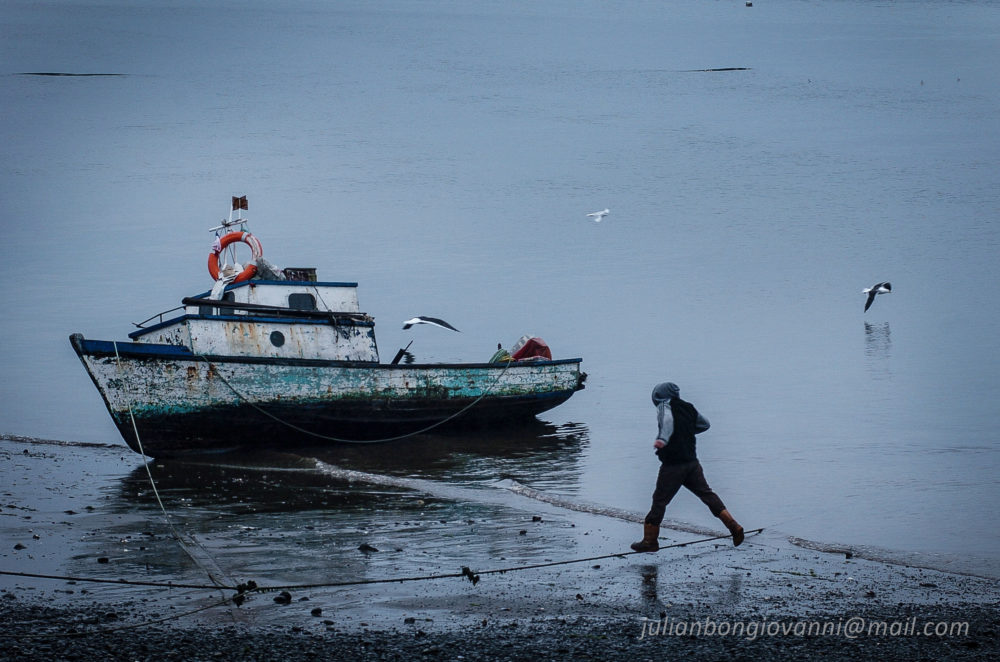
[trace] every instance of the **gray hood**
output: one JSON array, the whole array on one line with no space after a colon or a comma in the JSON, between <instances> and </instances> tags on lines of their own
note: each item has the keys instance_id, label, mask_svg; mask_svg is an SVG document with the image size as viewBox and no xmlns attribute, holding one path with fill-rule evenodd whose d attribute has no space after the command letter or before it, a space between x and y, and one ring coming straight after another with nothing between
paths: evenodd
<instances>
[{"instance_id":1,"label":"gray hood","mask_svg":"<svg viewBox=\"0 0 1000 662\"><path fill-rule=\"evenodd\" d=\"M679 387L675 384L671 382L659 383L653 390L652 395L652 401L655 407L663 402L679 396Z\"/></svg>"}]
</instances>

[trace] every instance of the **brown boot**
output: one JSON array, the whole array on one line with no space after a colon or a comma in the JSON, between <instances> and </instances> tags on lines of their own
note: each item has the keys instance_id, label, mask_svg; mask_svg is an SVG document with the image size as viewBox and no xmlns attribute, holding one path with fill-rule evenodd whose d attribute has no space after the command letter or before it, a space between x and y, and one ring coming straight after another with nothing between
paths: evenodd
<instances>
[{"instance_id":1,"label":"brown boot","mask_svg":"<svg viewBox=\"0 0 1000 662\"><path fill-rule=\"evenodd\" d=\"M723 510L718 516L730 532L731 532L734 546L738 546L744 541L744 529L733 517L728 510Z\"/></svg>"},{"instance_id":2,"label":"brown boot","mask_svg":"<svg viewBox=\"0 0 1000 662\"><path fill-rule=\"evenodd\" d=\"M631 544L631 548L638 552L654 552L659 550L658 539L659 525L644 523L644 531L642 540Z\"/></svg>"}]
</instances>

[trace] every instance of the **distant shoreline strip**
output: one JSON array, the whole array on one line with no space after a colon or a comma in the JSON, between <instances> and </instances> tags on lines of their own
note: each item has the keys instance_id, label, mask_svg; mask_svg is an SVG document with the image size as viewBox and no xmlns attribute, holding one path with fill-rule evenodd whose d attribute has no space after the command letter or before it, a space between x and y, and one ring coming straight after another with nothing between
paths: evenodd
<instances>
[{"instance_id":1,"label":"distant shoreline strip","mask_svg":"<svg viewBox=\"0 0 1000 662\"><path fill-rule=\"evenodd\" d=\"M94 442L74 441L52 440L12 434L0 433L0 441L16 443L56 445L56 446L73 447L112 448L118 448L120 444Z\"/></svg>"},{"instance_id":2,"label":"distant shoreline strip","mask_svg":"<svg viewBox=\"0 0 1000 662\"><path fill-rule=\"evenodd\" d=\"M80 73L58 72L21 72L16 75L25 76L37 76L60 77L122 77L127 76L127 74L121 73Z\"/></svg>"},{"instance_id":3,"label":"distant shoreline strip","mask_svg":"<svg viewBox=\"0 0 1000 662\"><path fill-rule=\"evenodd\" d=\"M725 67L721 68L696 69L686 70L681 70L681 72L715 72L738 71L746 71L752 69L749 67Z\"/></svg>"}]
</instances>

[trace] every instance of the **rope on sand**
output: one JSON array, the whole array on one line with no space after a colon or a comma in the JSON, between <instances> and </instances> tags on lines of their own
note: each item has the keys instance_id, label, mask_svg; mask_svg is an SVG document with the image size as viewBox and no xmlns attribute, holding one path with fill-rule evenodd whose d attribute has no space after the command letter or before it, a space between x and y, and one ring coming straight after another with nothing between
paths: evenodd
<instances>
[{"instance_id":1,"label":"rope on sand","mask_svg":"<svg viewBox=\"0 0 1000 662\"><path fill-rule=\"evenodd\" d=\"M238 595L256 592L262 593L276 591L342 587L375 584L397 583L452 578L467 578L475 584L481 575L500 574L614 558L619 558L647 552L627 551L582 558L569 559L502 568L491 569L475 572L464 566L460 572L403 577L320 583L259 586L252 581L235 586L222 586L216 585L95 578L41 574L0 570L0 575L72 581L165 588L202 589L212 590L223 589L236 591ZM682 547L731 538L730 534L659 546L660 550ZM747 537L761 533L764 528L745 531Z\"/></svg>"},{"instance_id":2,"label":"rope on sand","mask_svg":"<svg viewBox=\"0 0 1000 662\"><path fill-rule=\"evenodd\" d=\"M221 570L217 573L213 573L189 548L175 527L165 507L155 483L148 462L145 466L152 491L160 508L168 527L181 548L196 565L205 572L205 573L214 584L214 588L223 589L227 588L215 574L224 574ZM126 402L131 423L140 454L146 455L144 451L131 404L131 399L126 397ZM196 540L192 538L191 543L199 548L218 569L218 565L207 550ZM113 341L117 368L119 375L123 374L117 341ZM228 582L233 583L231 576Z\"/></svg>"},{"instance_id":3,"label":"rope on sand","mask_svg":"<svg viewBox=\"0 0 1000 662\"><path fill-rule=\"evenodd\" d=\"M256 587L253 591L264 592L286 590L352 586L368 584L397 583L435 579L456 578L468 578L473 584L477 584L481 575L502 574L526 570L557 566L614 558L623 558L627 556L649 552L628 551L589 557L547 562L502 568L491 569L475 572L463 565L462 572L398 578L374 579L342 582L278 586ZM696 544L732 538L730 534L660 546L659 550L683 547ZM765 529L761 528L744 532L748 536L760 534Z\"/></svg>"}]
</instances>

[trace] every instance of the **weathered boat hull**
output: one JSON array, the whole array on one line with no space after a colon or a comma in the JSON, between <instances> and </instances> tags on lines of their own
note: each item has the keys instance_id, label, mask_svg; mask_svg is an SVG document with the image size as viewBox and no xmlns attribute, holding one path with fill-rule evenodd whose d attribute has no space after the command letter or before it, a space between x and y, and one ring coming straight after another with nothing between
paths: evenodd
<instances>
[{"instance_id":1,"label":"weathered boat hull","mask_svg":"<svg viewBox=\"0 0 1000 662\"><path fill-rule=\"evenodd\" d=\"M194 354L184 346L88 340L75 333L70 341L98 389L114 421L129 448L154 458L196 452L215 452L243 447L389 441L436 426L456 428L521 422L562 403L583 386L585 375L580 369L581 359L511 363L389 365L380 363Z\"/></svg>"}]
</instances>

